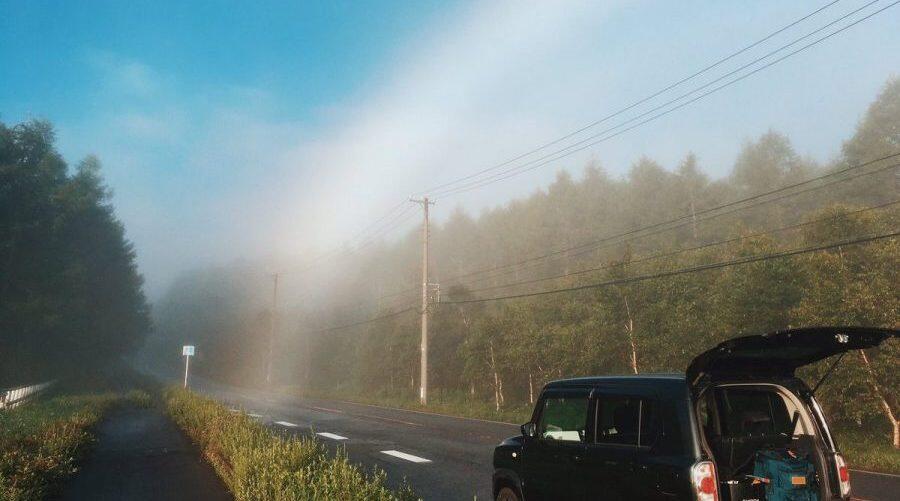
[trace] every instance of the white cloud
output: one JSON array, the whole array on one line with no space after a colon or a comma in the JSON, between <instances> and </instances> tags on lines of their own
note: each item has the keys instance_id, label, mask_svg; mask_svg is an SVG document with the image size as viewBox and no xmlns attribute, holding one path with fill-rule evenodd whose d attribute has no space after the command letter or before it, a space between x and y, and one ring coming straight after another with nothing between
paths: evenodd
<instances>
[{"instance_id":1,"label":"white cloud","mask_svg":"<svg viewBox=\"0 0 900 501\"><path fill-rule=\"evenodd\" d=\"M155 96L161 91L164 84L163 78L149 66L138 61L128 59L110 52L93 50L85 54L88 64L101 72L101 81L106 90L130 97L147 98Z\"/></svg>"}]
</instances>

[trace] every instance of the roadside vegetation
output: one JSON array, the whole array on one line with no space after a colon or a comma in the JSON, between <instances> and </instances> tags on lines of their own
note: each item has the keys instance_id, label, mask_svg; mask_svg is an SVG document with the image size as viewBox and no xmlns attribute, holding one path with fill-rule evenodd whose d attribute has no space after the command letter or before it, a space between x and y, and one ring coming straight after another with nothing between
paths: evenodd
<instances>
[{"instance_id":1,"label":"roadside vegetation","mask_svg":"<svg viewBox=\"0 0 900 501\"><path fill-rule=\"evenodd\" d=\"M265 500L303 500L326 499L355 500L412 500L417 498L407 486L393 491L385 486L386 475L381 470L369 474L349 462L341 451L335 456L330 456L323 444L312 438L286 436L276 433L244 414L232 412L216 401L179 388L165 390L164 399L168 411L175 421L199 447L205 457L213 466L238 501Z\"/></svg>"},{"instance_id":2,"label":"roadside vegetation","mask_svg":"<svg viewBox=\"0 0 900 501\"><path fill-rule=\"evenodd\" d=\"M850 429L837 429L835 433L839 448L853 469L889 473L900 475L900 453L885 440L885 433L879 434L861 432L852 428Z\"/></svg>"},{"instance_id":3,"label":"roadside vegetation","mask_svg":"<svg viewBox=\"0 0 900 501\"><path fill-rule=\"evenodd\" d=\"M14 409L0 411L0 500L11 501L42 499L53 491L60 481L76 472L79 462L90 448L93 439L92 429L104 415L115 407L123 405L150 406L151 396L144 390L133 390L127 393L73 394L59 395L28 403Z\"/></svg>"}]
</instances>

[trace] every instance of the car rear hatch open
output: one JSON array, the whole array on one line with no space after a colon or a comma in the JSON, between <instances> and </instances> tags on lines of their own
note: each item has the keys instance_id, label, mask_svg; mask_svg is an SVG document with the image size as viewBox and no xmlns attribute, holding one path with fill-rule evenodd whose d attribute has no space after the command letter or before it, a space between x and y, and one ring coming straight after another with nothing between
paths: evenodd
<instances>
[{"instance_id":1,"label":"car rear hatch open","mask_svg":"<svg viewBox=\"0 0 900 501\"><path fill-rule=\"evenodd\" d=\"M704 381L711 382L728 379L751 379L785 377L793 376L797 368L851 350L875 347L888 338L900 336L900 330L880 328L856 327L810 327L777 331L767 334L739 337L726 341L696 357L686 371L687 380L694 390Z\"/></svg>"}]
</instances>

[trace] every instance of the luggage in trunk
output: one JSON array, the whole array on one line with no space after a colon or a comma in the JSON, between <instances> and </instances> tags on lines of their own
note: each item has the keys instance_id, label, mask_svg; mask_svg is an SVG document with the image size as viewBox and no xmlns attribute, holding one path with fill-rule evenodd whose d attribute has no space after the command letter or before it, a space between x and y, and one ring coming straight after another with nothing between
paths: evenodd
<instances>
[{"instance_id":1,"label":"luggage in trunk","mask_svg":"<svg viewBox=\"0 0 900 501\"><path fill-rule=\"evenodd\" d=\"M800 456L788 450L765 450L757 452L754 467L754 476L763 479L767 479L765 486L765 500L770 501L818 501L818 491L814 464L805 456Z\"/></svg>"}]
</instances>

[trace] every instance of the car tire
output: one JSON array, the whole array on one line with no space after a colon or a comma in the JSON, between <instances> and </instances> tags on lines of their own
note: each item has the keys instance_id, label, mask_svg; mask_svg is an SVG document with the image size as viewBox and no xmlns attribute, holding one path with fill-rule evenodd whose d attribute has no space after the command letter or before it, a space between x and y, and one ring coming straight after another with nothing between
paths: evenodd
<instances>
[{"instance_id":1,"label":"car tire","mask_svg":"<svg viewBox=\"0 0 900 501\"><path fill-rule=\"evenodd\" d=\"M521 501L517 492L513 488L509 487L502 487L497 494L496 501Z\"/></svg>"}]
</instances>

